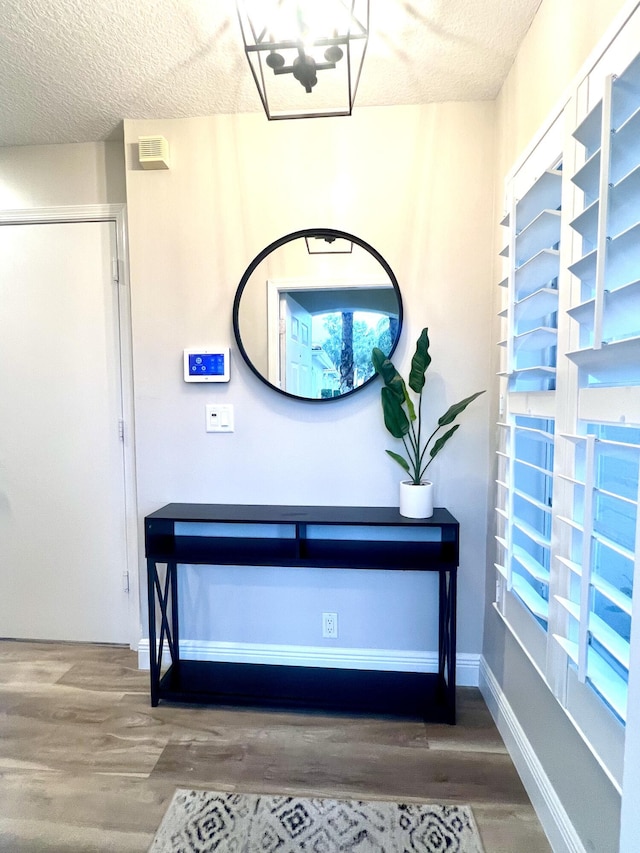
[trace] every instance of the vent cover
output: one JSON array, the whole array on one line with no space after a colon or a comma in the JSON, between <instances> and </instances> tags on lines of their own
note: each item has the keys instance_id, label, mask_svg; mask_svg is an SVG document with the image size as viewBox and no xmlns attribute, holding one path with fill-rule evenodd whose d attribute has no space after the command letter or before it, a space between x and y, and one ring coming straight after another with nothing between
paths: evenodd
<instances>
[{"instance_id":1,"label":"vent cover","mask_svg":"<svg viewBox=\"0 0 640 853\"><path fill-rule=\"evenodd\" d=\"M169 169L169 149L168 142L163 136L141 136L138 140L138 150L140 166L144 169Z\"/></svg>"}]
</instances>

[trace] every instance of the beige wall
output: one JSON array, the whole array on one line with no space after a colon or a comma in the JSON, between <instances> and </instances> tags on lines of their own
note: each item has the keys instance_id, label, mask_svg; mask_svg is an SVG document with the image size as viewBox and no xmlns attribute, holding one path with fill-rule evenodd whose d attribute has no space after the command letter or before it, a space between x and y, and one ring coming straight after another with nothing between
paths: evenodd
<instances>
[{"instance_id":1,"label":"beige wall","mask_svg":"<svg viewBox=\"0 0 640 853\"><path fill-rule=\"evenodd\" d=\"M501 188L500 178L509 170L559 101L584 63L623 8L629 6L628 0L543 0L497 100L498 188Z\"/></svg>"},{"instance_id":2,"label":"beige wall","mask_svg":"<svg viewBox=\"0 0 640 853\"><path fill-rule=\"evenodd\" d=\"M99 142L73 144L0 148L0 209L25 209L41 207L72 206L91 204L113 204L125 202L124 166L122 142Z\"/></svg>"},{"instance_id":3,"label":"beige wall","mask_svg":"<svg viewBox=\"0 0 640 853\"><path fill-rule=\"evenodd\" d=\"M292 401L263 386L240 360L232 336L233 295L246 266L264 246L288 232L317 225L349 231L376 247L397 275L404 300L405 323L397 364L406 368L422 326L430 326L433 361L425 409L432 422L454 401L489 385L493 129L492 103L360 109L351 118L268 123L262 115L219 116L196 119L125 122L133 322L139 500L141 515L172 501L396 505L402 471L383 452L395 444L383 428L378 387L370 387L352 397L324 404ZM246 603L258 599L253 581L246 580L245 609L226 640L320 645L320 610L340 612L340 646L436 650L434 626L424 619L432 591L429 578L386 579L356 576L339 591L329 587L339 575L312 577L304 594L290 587L284 574L262 595L258 614ZM459 649L479 654L481 642L489 427L484 397L464 414L463 426L434 468L438 503L449 507L462 524ZM179 364L183 347L209 344L231 345L231 382L225 386L185 385ZM163 172L144 172L136 165L137 136L158 133L168 138L172 168ZM226 401L235 405L236 429L230 436L204 433L204 402ZM264 618L265 596L273 595L273 619ZM206 589L193 595L204 601Z\"/></svg>"},{"instance_id":4,"label":"beige wall","mask_svg":"<svg viewBox=\"0 0 640 853\"><path fill-rule=\"evenodd\" d=\"M491 548L487 573L486 613L484 639L484 656L568 814L586 849L604 853L618 851L620 797L569 721L566 716L491 606L495 590L492 565L494 557ZM504 179L530 142L560 103L577 74L615 20L622 21L621 10L631 8L626 0L543 0L496 103L496 171L495 194L496 222L503 216ZM494 283L502 277L497 255L504 239L503 229L495 229ZM497 389L494 384L491 420L498 420ZM494 340L498 340L498 321L493 316ZM494 287L494 307L499 304L498 288ZM492 512L488 520L488 530L494 530ZM497 355L493 352L494 370L498 369Z\"/></svg>"}]
</instances>

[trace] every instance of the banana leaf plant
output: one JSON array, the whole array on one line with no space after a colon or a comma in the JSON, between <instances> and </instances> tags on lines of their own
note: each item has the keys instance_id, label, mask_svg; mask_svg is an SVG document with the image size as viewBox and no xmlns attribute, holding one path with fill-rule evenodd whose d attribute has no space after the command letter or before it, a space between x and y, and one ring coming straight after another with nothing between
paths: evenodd
<instances>
[{"instance_id":1,"label":"banana leaf plant","mask_svg":"<svg viewBox=\"0 0 640 853\"><path fill-rule=\"evenodd\" d=\"M387 449L386 453L408 473L413 484L419 485L432 461L459 428L460 424L451 425L473 400L485 392L477 392L453 405L439 418L436 428L425 438L422 421L422 402L426 373L430 363L428 329L424 328L419 336L408 379L409 388L418 396L415 402L410 395L403 379L387 356L378 347L372 350L372 362L376 372L380 375L384 383L380 393L385 425L392 436L403 441L406 457ZM440 431L450 426L444 433Z\"/></svg>"}]
</instances>

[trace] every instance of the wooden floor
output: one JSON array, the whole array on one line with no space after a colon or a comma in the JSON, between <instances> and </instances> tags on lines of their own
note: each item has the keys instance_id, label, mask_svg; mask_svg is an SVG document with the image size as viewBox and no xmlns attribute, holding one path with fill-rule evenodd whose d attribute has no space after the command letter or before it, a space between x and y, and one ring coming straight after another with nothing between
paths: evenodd
<instances>
[{"instance_id":1,"label":"wooden floor","mask_svg":"<svg viewBox=\"0 0 640 853\"><path fill-rule=\"evenodd\" d=\"M136 653L116 647L0 641L0 850L15 853L106 853L145 853L176 786L254 792L305 793L335 797L366 798L471 804L487 853L547 853L551 850L478 690L467 687L459 690L459 723L455 727L394 720L162 705L151 709L148 698L148 673L138 671Z\"/></svg>"}]
</instances>

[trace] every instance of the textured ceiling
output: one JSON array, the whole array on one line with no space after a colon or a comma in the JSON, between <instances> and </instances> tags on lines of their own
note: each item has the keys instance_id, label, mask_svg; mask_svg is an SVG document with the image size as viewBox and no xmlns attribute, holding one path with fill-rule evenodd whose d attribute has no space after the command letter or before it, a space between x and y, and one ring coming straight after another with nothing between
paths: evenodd
<instances>
[{"instance_id":1,"label":"textured ceiling","mask_svg":"<svg viewBox=\"0 0 640 853\"><path fill-rule=\"evenodd\" d=\"M242 47L234 0L0 0L0 146L95 141L112 137L123 118L174 118L263 110ZM356 107L458 100L492 99L496 96L541 0L371 0L369 45L356 100Z\"/></svg>"}]
</instances>

